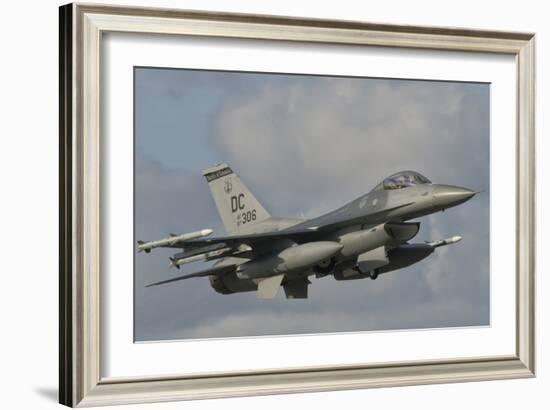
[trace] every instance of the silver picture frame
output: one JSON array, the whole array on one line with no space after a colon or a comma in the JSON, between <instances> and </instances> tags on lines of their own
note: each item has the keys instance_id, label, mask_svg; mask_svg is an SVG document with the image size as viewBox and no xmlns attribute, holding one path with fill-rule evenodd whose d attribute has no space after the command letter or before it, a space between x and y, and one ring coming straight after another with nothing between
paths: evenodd
<instances>
[{"instance_id":1,"label":"silver picture frame","mask_svg":"<svg viewBox=\"0 0 550 410\"><path fill-rule=\"evenodd\" d=\"M59 402L65 405L75 407L303 392L533 377L535 373L535 200L535 35L531 33L498 32L451 28L422 27L253 15L82 4L70 4L60 7L60 256L60 359ZM101 156L100 117L101 52L103 33L122 32L296 41L323 44L347 44L414 49L452 50L513 55L516 67L516 149L517 179L515 183L516 205L516 350L514 355L466 359L432 360L414 362L326 366L245 372L221 372L202 375L161 377L157 375L111 380L102 379L100 369L102 359L101 340L100 226L102 218L100 203L101 184L100 173Z\"/></svg>"}]
</instances>

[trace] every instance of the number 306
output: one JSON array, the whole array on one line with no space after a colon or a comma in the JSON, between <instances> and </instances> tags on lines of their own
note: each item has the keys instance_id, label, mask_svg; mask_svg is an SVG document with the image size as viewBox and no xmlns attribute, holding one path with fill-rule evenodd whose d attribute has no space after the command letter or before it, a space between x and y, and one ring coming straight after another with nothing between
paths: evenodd
<instances>
[{"instance_id":1,"label":"number 306","mask_svg":"<svg viewBox=\"0 0 550 410\"><path fill-rule=\"evenodd\" d=\"M244 224L248 222L255 221L256 219L256 210L254 209L255 210L244 212L241 216L243 225Z\"/></svg>"}]
</instances>

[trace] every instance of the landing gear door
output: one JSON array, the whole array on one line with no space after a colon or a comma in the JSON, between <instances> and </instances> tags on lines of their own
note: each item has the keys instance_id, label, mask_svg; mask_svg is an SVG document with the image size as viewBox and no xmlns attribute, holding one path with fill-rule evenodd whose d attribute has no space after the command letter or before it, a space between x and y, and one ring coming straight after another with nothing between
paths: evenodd
<instances>
[{"instance_id":1,"label":"landing gear door","mask_svg":"<svg viewBox=\"0 0 550 410\"><path fill-rule=\"evenodd\" d=\"M357 257L357 267L361 273L367 273L374 270L386 265L389 263L385 246L382 246L361 254Z\"/></svg>"}]
</instances>

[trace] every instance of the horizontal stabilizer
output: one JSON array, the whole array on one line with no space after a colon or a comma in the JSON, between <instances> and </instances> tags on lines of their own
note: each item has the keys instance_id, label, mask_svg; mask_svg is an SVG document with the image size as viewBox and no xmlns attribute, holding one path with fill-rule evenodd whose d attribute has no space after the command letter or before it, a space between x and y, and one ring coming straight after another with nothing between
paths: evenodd
<instances>
[{"instance_id":1,"label":"horizontal stabilizer","mask_svg":"<svg viewBox=\"0 0 550 410\"><path fill-rule=\"evenodd\" d=\"M182 280L196 277L215 276L220 276L231 272L235 270L236 265L232 264L233 265L228 265L219 267L215 267L205 270L189 274L158 282L147 285L145 287L150 287Z\"/></svg>"},{"instance_id":2,"label":"horizontal stabilizer","mask_svg":"<svg viewBox=\"0 0 550 410\"><path fill-rule=\"evenodd\" d=\"M266 299L271 299L275 297L278 290L280 286L284 276L284 274L274 276L263 279L258 283L257 298Z\"/></svg>"}]
</instances>

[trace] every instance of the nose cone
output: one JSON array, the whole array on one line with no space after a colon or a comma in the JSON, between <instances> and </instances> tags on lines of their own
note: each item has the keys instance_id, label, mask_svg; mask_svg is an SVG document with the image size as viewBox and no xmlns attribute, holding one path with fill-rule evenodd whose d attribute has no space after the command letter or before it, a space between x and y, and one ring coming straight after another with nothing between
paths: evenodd
<instances>
[{"instance_id":1,"label":"nose cone","mask_svg":"<svg viewBox=\"0 0 550 410\"><path fill-rule=\"evenodd\" d=\"M435 208L440 209L444 209L459 205L460 204L465 202L471 198L477 193L469 189L455 186L445 185L438 185L434 186L433 195L433 204Z\"/></svg>"}]
</instances>

